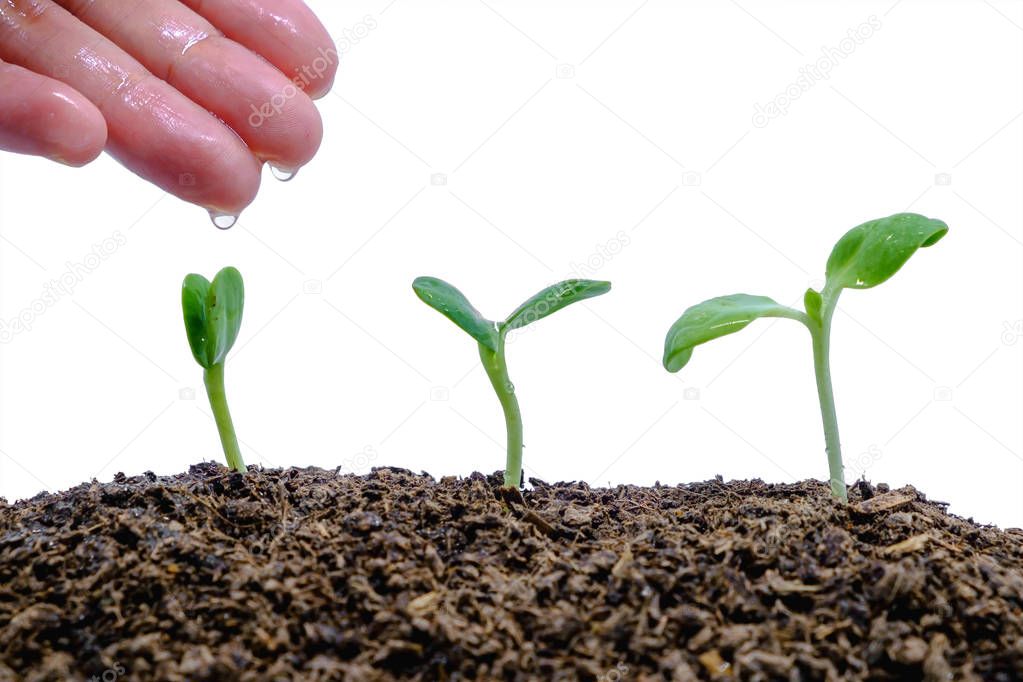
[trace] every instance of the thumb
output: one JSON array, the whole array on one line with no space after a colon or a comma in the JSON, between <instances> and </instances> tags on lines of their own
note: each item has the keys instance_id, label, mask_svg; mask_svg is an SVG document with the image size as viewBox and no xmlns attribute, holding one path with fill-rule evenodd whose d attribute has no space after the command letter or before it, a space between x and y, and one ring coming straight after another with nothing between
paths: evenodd
<instances>
[{"instance_id":1,"label":"thumb","mask_svg":"<svg viewBox=\"0 0 1023 682\"><path fill-rule=\"evenodd\" d=\"M60 81L38 74L18 66L0 61L0 149L18 153L41 156L72 166L81 166L93 160L103 151L107 137L106 123L100 111L80 93Z\"/></svg>"}]
</instances>

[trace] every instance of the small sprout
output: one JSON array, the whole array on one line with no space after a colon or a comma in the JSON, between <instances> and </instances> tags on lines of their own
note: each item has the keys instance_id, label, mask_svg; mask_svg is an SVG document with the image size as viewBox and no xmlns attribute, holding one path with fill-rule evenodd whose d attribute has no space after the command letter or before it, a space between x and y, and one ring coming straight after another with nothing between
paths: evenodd
<instances>
[{"instance_id":1,"label":"small sprout","mask_svg":"<svg viewBox=\"0 0 1023 682\"><path fill-rule=\"evenodd\" d=\"M220 270L211 283L201 275L191 274L185 277L182 289L182 305L186 334L194 358L204 369L204 381L229 469L245 473L246 468L240 452L226 397L224 379L224 365L226 357L234 344L240 328L244 304L244 289L242 277L237 269L229 267Z\"/></svg>"},{"instance_id":2,"label":"small sprout","mask_svg":"<svg viewBox=\"0 0 1023 682\"><path fill-rule=\"evenodd\" d=\"M824 427L832 493L837 498L847 501L838 427L830 369L830 342L832 321L840 295L844 289L869 289L885 282L899 270L918 249L933 246L947 234L949 227L943 222L908 212L865 223L852 229L837 243L828 261L826 282L822 292L809 289L804 296L804 312L781 305L767 297L739 294L712 299L688 309L669 331L666 339L663 363L668 372L679 372L690 360L695 347L717 338L740 331L757 319L770 317L792 319L803 323L811 333L818 391Z\"/></svg>"},{"instance_id":3,"label":"small sprout","mask_svg":"<svg viewBox=\"0 0 1023 682\"><path fill-rule=\"evenodd\" d=\"M522 482L522 461L523 433L521 416L513 385L509 378L505 358L505 340L508 332L525 326L550 315L573 303L607 293L612 286L608 282L572 279L561 282L542 290L522 304L502 322L491 321L482 316L459 290L444 281L430 277L418 277L413 284L414 291L421 300L447 317L477 341L481 360L503 409L507 428L507 459L504 480L505 488L517 488Z\"/></svg>"}]
</instances>

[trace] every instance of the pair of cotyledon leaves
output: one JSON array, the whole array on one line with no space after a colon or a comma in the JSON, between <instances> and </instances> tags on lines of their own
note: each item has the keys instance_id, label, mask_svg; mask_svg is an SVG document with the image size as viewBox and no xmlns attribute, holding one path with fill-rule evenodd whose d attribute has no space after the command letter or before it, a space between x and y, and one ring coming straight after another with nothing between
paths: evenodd
<instances>
[{"instance_id":1,"label":"pair of cotyledon leaves","mask_svg":"<svg viewBox=\"0 0 1023 682\"><path fill-rule=\"evenodd\" d=\"M413 284L414 290L423 301L443 314L489 350L497 353L501 335L541 319L573 303L606 293L610 288L610 283L590 280L568 280L551 286L539 292L521 305L504 321L499 323L485 319L458 289L443 281L432 277L419 277ZM228 267L220 271L211 282L199 274L189 274L184 281L182 291L182 305L187 336L195 360L206 369L223 362L235 342L240 328L244 303L244 289L242 277L237 269Z\"/></svg>"},{"instance_id":2,"label":"pair of cotyledon leaves","mask_svg":"<svg viewBox=\"0 0 1023 682\"><path fill-rule=\"evenodd\" d=\"M918 249L932 246L942 239L949 229L944 222L908 212L864 223L850 230L836 245L827 263L827 277L825 290L836 294L843 289L869 289L885 282L901 269ZM677 372L690 361L695 347L717 338L740 331L757 319L767 317L791 317L799 313L767 297L738 294L711 299L689 308L671 328L666 338L663 364L668 371ZM812 289L807 292L804 300L807 314L813 323L821 324L821 309L824 304L821 294Z\"/></svg>"},{"instance_id":3,"label":"pair of cotyledon leaves","mask_svg":"<svg viewBox=\"0 0 1023 682\"><path fill-rule=\"evenodd\" d=\"M413 284L414 291L421 300L445 316L470 335L480 344L495 353L499 350L501 337L509 331L521 328L558 311L573 303L607 293L611 287L610 282L578 279L567 280L553 285L537 293L522 304L502 322L491 321L483 317L457 288L442 280L431 277L418 277Z\"/></svg>"},{"instance_id":4,"label":"pair of cotyledon leaves","mask_svg":"<svg viewBox=\"0 0 1023 682\"><path fill-rule=\"evenodd\" d=\"M868 289L887 281L920 249L934 245L948 233L947 224L917 214L903 213L865 223L850 230L836 245L828 261L826 290L836 293L845 288ZM550 315L573 303L604 294L610 290L610 282L574 279L557 283L539 292L522 304L502 322L494 322L483 317L457 288L437 278L419 277L412 286L420 299L440 312L493 353L498 351L502 335ZM229 267L220 271L212 282L197 274L188 275L183 282L182 304L189 345L197 362L206 369L224 361L236 339L240 328L244 303L243 279L237 269ZM665 344L664 367L675 373L688 363L696 346L743 329L757 319L765 317L790 317L798 313L768 297L738 294L711 299L688 309L669 331ZM823 300L820 293L811 289L805 296L806 313L819 324Z\"/></svg>"},{"instance_id":5,"label":"pair of cotyledon leaves","mask_svg":"<svg viewBox=\"0 0 1023 682\"><path fill-rule=\"evenodd\" d=\"M244 286L240 272L232 267L226 267L219 272L211 282L201 275L191 274L184 279L182 290L182 306L187 337L193 355L198 364L207 369L223 362L237 339L241 323L244 304Z\"/></svg>"}]
</instances>

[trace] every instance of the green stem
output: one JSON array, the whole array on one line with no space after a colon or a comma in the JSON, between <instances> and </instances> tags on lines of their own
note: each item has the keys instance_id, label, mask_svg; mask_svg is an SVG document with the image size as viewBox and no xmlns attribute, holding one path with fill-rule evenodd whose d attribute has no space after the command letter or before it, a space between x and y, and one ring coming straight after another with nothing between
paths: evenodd
<instances>
[{"instance_id":1,"label":"green stem","mask_svg":"<svg viewBox=\"0 0 1023 682\"><path fill-rule=\"evenodd\" d=\"M831 296L825 296L821 312L821 320L819 325L814 319L809 325L813 342L814 361L818 392L822 415L830 473L830 484L833 496L844 502L848 500L841 449L841 444L830 367L830 350L831 326L838 294Z\"/></svg>"},{"instance_id":2,"label":"green stem","mask_svg":"<svg viewBox=\"0 0 1023 682\"><path fill-rule=\"evenodd\" d=\"M522 465L523 431L521 415L513 384L509 379L505 358L505 338L503 332L499 339L497 352L492 351L481 343L479 347L480 356L484 367L501 404L505 417L507 433L507 459L504 477L505 488L518 488L522 480Z\"/></svg>"},{"instance_id":3,"label":"green stem","mask_svg":"<svg viewBox=\"0 0 1023 682\"><path fill-rule=\"evenodd\" d=\"M224 374L224 363L218 363L204 371L204 381L212 410L214 415L229 469L243 473L247 471L240 451L231 416L228 407L225 389Z\"/></svg>"}]
</instances>

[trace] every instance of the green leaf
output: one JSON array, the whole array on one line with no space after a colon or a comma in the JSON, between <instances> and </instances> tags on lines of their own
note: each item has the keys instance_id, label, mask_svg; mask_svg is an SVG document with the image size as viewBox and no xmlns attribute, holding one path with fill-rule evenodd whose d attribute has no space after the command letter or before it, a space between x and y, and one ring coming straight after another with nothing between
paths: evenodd
<instances>
[{"instance_id":1,"label":"green leaf","mask_svg":"<svg viewBox=\"0 0 1023 682\"><path fill-rule=\"evenodd\" d=\"M806 311L810 318L819 324L822 322L821 311L823 304L823 300L821 294L812 288L809 288L805 294L804 299L804 306Z\"/></svg>"},{"instance_id":2,"label":"green leaf","mask_svg":"<svg viewBox=\"0 0 1023 682\"><path fill-rule=\"evenodd\" d=\"M918 249L932 246L944 237L950 229L944 222L927 218L921 215L909 213L902 213L862 224L849 231L836 245L828 261L827 268L828 288L835 290L844 288L865 289L874 287L888 280L900 269Z\"/></svg>"},{"instance_id":3,"label":"green leaf","mask_svg":"<svg viewBox=\"0 0 1023 682\"><path fill-rule=\"evenodd\" d=\"M225 267L215 277L210 287L207 297L207 327L209 339L213 353L211 364L223 362L236 341L241 325L244 303L244 284L240 273L235 267Z\"/></svg>"},{"instance_id":4,"label":"green leaf","mask_svg":"<svg viewBox=\"0 0 1023 682\"><path fill-rule=\"evenodd\" d=\"M191 351L196 362L201 366L207 369L212 365L208 362L206 324L206 300L211 283L204 277L197 274L190 274L185 277L182 287L182 305L185 329Z\"/></svg>"},{"instance_id":5,"label":"green leaf","mask_svg":"<svg viewBox=\"0 0 1023 682\"><path fill-rule=\"evenodd\" d=\"M611 288L610 282L589 280L571 279L554 284L539 292L518 307L503 323L502 329L508 331L521 328L550 315L574 303L607 293Z\"/></svg>"},{"instance_id":6,"label":"green leaf","mask_svg":"<svg viewBox=\"0 0 1023 682\"><path fill-rule=\"evenodd\" d=\"M678 372L690 361L694 347L715 339L740 331L757 319L765 317L782 317L803 320L804 316L800 312L779 304L771 298L744 294L737 294L711 299L688 309L671 328L666 336L663 365L670 372Z\"/></svg>"},{"instance_id":7,"label":"green leaf","mask_svg":"<svg viewBox=\"0 0 1023 682\"><path fill-rule=\"evenodd\" d=\"M242 278L238 270L231 266L221 270L211 283L201 275L191 274L185 277L182 289L182 307L186 333L193 356L199 365L206 369L224 361L235 342L240 328L244 303L244 288Z\"/></svg>"},{"instance_id":8,"label":"green leaf","mask_svg":"<svg viewBox=\"0 0 1023 682\"><path fill-rule=\"evenodd\" d=\"M475 339L493 352L497 352L499 344L498 330L495 323L484 318L458 289L443 280L431 277L418 277L413 283L413 288L416 294L422 301L442 314Z\"/></svg>"}]
</instances>

